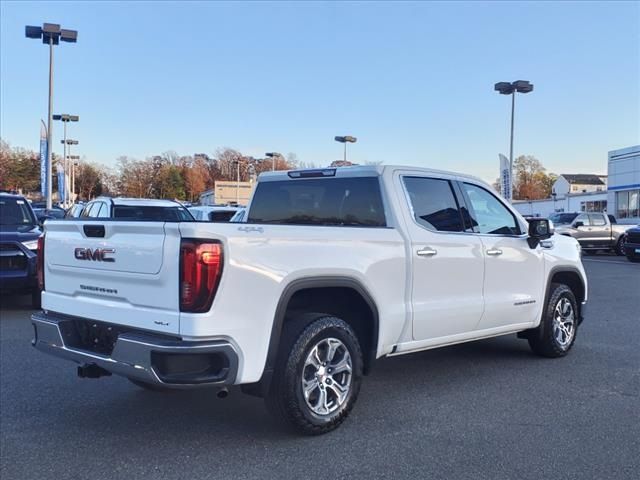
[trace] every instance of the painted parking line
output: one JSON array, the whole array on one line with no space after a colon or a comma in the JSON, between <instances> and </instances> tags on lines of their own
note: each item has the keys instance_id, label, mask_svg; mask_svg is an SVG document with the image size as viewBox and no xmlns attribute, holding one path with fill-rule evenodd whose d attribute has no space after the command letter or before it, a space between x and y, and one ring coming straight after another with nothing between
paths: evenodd
<instances>
[{"instance_id":1,"label":"painted parking line","mask_svg":"<svg viewBox=\"0 0 640 480\"><path fill-rule=\"evenodd\" d=\"M593 262L611 264L632 265L634 265L634 263L627 261L604 260L600 259L594 259L582 258L583 263L584 262Z\"/></svg>"}]
</instances>

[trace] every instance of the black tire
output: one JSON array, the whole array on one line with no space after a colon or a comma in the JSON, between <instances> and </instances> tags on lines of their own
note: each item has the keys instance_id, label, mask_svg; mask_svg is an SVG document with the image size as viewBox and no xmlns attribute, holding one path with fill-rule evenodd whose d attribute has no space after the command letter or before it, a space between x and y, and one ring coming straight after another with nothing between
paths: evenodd
<instances>
[{"instance_id":1,"label":"black tire","mask_svg":"<svg viewBox=\"0 0 640 480\"><path fill-rule=\"evenodd\" d=\"M626 252L625 253L624 242L624 236L621 235L617 242L614 252L619 256L625 256Z\"/></svg>"},{"instance_id":2,"label":"black tire","mask_svg":"<svg viewBox=\"0 0 640 480\"><path fill-rule=\"evenodd\" d=\"M587 249L583 249L582 251L583 255L590 256L594 255L598 252L595 250Z\"/></svg>"},{"instance_id":3,"label":"black tire","mask_svg":"<svg viewBox=\"0 0 640 480\"><path fill-rule=\"evenodd\" d=\"M532 350L538 355L550 358L555 358L564 356L569 352L573 345L577 334L578 318L578 309L576 300L572 291L567 285L554 283L551 286L547 303L544 308L541 324L530 332L527 339ZM572 334L569 341L564 344L556 336L557 331L554 327L554 319L557 314L555 309L565 300L569 301L573 314L573 319Z\"/></svg>"},{"instance_id":4,"label":"black tire","mask_svg":"<svg viewBox=\"0 0 640 480\"><path fill-rule=\"evenodd\" d=\"M362 380L363 360L361 349L355 331L344 321L334 316L318 316L295 339L282 345L270 389L265 399L268 409L280 420L306 435L317 435L326 433L338 427L347 417L356 402ZM350 356L351 363L350 382L347 395L340 405L336 395L334 401L335 411L321 415L313 411L305 398L302 385L303 377L311 366L305 365L314 348L329 339L336 339L343 344L339 348L346 359L345 348ZM328 386L318 386L316 391L326 390L325 396L334 395L335 390ZM333 375L327 382L336 381Z\"/></svg>"},{"instance_id":5,"label":"black tire","mask_svg":"<svg viewBox=\"0 0 640 480\"><path fill-rule=\"evenodd\" d=\"M631 255L627 255L627 259L631 262L636 263L640 263L640 257L635 257Z\"/></svg>"},{"instance_id":6,"label":"black tire","mask_svg":"<svg viewBox=\"0 0 640 480\"><path fill-rule=\"evenodd\" d=\"M40 290L33 290L31 294L31 304L32 308L36 310L40 310L41 308L41 294Z\"/></svg>"},{"instance_id":7,"label":"black tire","mask_svg":"<svg viewBox=\"0 0 640 480\"><path fill-rule=\"evenodd\" d=\"M177 390L160 385L149 383L134 379L128 378L129 381L138 387L146 390L161 393L173 392Z\"/></svg>"}]
</instances>

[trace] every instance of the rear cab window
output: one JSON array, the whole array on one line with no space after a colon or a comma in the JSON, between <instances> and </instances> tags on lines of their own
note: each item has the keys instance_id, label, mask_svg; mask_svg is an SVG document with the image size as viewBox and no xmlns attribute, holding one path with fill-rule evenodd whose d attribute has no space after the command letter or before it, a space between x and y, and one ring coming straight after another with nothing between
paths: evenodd
<instances>
[{"instance_id":1,"label":"rear cab window","mask_svg":"<svg viewBox=\"0 0 640 480\"><path fill-rule=\"evenodd\" d=\"M266 181L258 183L248 214L247 223L330 226L383 227L387 226L378 176L364 177L303 178L299 179Z\"/></svg>"},{"instance_id":2,"label":"rear cab window","mask_svg":"<svg viewBox=\"0 0 640 480\"><path fill-rule=\"evenodd\" d=\"M113 219L132 221L152 221L175 222L194 221L193 216L183 207L178 206L173 207L118 205L113 206Z\"/></svg>"}]
</instances>

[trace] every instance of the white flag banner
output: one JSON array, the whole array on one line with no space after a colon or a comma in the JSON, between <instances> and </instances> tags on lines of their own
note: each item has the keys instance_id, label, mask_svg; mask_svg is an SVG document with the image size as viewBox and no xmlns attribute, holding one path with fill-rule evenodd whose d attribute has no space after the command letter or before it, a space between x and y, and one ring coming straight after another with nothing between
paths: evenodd
<instances>
[{"instance_id":1,"label":"white flag banner","mask_svg":"<svg viewBox=\"0 0 640 480\"><path fill-rule=\"evenodd\" d=\"M499 153L500 165L500 179L501 193L503 197L511 202L512 198L512 185L509 159L505 156Z\"/></svg>"}]
</instances>

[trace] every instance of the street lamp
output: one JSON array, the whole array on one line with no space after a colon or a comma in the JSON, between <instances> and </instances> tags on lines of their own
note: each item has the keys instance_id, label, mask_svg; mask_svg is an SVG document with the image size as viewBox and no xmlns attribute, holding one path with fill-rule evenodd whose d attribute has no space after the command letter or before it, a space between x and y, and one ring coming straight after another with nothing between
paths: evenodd
<instances>
[{"instance_id":1,"label":"street lamp","mask_svg":"<svg viewBox=\"0 0 640 480\"><path fill-rule=\"evenodd\" d=\"M512 95L511 116L510 147L509 166L509 172L511 184L513 187L513 150L514 128L515 93L528 93L533 91L534 86L529 81L521 80L511 82L499 82L494 85L494 90L504 95ZM512 198L507 199L511 202ZM513 196L512 192L511 188L511 197Z\"/></svg>"},{"instance_id":2,"label":"street lamp","mask_svg":"<svg viewBox=\"0 0 640 480\"><path fill-rule=\"evenodd\" d=\"M46 203L46 208L51 210L52 206L52 125L53 95L53 46L58 45L60 41L72 43L77 42L77 31L62 29L59 24L54 24L44 23L42 27L36 26L26 26L25 31L26 38L38 39L42 39L43 44L49 44L49 84L48 107L47 142L47 164L46 168L47 174Z\"/></svg>"},{"instance_id":3,"label":"street lamp","mask_svg":"<svg viewBox=\"0 0 640 480\"><path fill-rule=\"evenodd\" d=\"M66 159L67 155L67 124L70 122L78 122L80 117L76 115L64 114L53 114L53 120L62 121L64 125L64 129L63 140L60 142L64 144L63 155L63 168L65 176L69 174L68 164ZM69 203L68 202L68 190L66 187L67 183L65 180L64 185L64 190L65 204Z\"/></svg>"},{"instance_id":4,"label":"street lamp","mask_svg":"<svg viewBox=\"0 0 640 480\"><path fill-rule=\"evenodd\" d=\"M278 157L282 157L282 155L280 153L276 152L266 152L265 154L267 157L272 158L272 171L275 171L275 166L276 158Z\"/></svg>"},{"instance_id":5,"label":"street lamp","mask_svg":"<svg viewBox=\"0 0 640 480\"><path fill-rule=\"evenodd\" d=\"M75 167L79 165L78 161L81 158L77 155L68 155L67 158L70 162L71 173L70 177L71 181L71 193L69 197L72 206L75 202L75 198L71 198L75 195Z\"/></svg>"},{"instance_id":6,"label":"street lamp","mask_svg":"<svg viewBox=\"0 0 640 480\"><path fill-rule=\"evenodd\" d=\"M350 136L337 136L333 138L336 141L344 144L344 161L346 164L347 158L347 143L356 143L357 139L356 137Z\"/></svg>"},{"instance_id":7,"label":"street lamp","mask_svg":"<svg viewBox=\"0 0 640 480\"><path fill-rule=\"evenodd\" d=\"M70 200L72 200L69 194L69 188L67 188L67 184L71 189L71 195L73 191L70 184L71 180L72 169L69 161L70 157L70 145L78 145L79 142L76 140L66 139L66 120L64 124L65 127L64 138L61 142L64 147L63 161L65 176L65 180L64 184L65 190L65 204L68 205ZM60 115L54 115L54 120L59 119ZM77 119L79 117L74 117ZM68 178L69 184L67 181ZM74 121L78 120L71 120Z\"/></svg>"}]
</instances>

